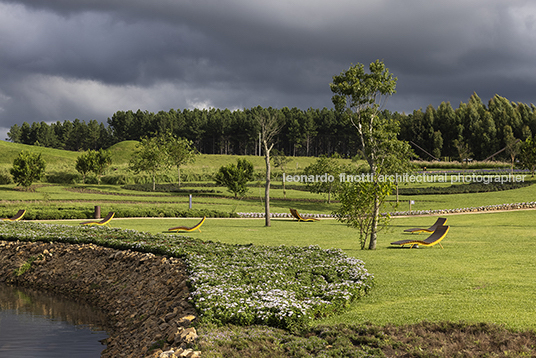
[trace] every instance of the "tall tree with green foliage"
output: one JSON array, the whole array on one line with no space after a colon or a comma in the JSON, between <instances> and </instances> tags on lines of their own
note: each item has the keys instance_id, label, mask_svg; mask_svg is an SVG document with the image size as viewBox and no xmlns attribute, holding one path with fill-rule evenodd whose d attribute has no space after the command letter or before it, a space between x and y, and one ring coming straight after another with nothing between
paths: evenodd
<instances>
[{"instance_id":1,"label":"tall tree with green foliage","mask_svg":"<svg viewBox=\"0 0 536 358\"><path fill-rule=\"evenodd\" d=\"M156 187L156 177L157 173L169 167L169 158L161 137L151 137L153 138L144 137L139 144L135 145L137 149L134 153L129 163L129 169L134 172L137 173L144 171L150 174L152 178L152 190L155 191Z\"/></svg>"},{"instance_id":2,"label":"tall tree with green foliage","mask_svg":"<svg viewBox=\"0 0 536 358\"><path fill-rule=\"evenodd\" d=\"M337 189L340 183L339 175L344 171L343 167L338 162L336 157L320 156L315 162L304 168L304 174L311 179L307 181L306 186L310 192L314 193L325 194L327 197L327 204L331 203L331 196Z\"/></svg>"},{"instance_id":3,"label":"tall tree with green foliage","mask_svg":"<svg viewBox=\"0 0 536 358\"><path fill-rule=\"evenodd\" d=\"M364 64L352 65L349 69L334 77L330 87L333 94L332 101L337 111L348 116L352 125L356 129L360 142L360 150L363 157L367 161L376 189L373 191L374 195L371 215L372 219L370 235L369 249L376 249L378 222L380 207L380 188L377 179L379 159L382 149L380 144L388 138L394 138L393 133L389 131L389 122L378 115L385 105L387 98L395 92L397 78L391 74L382 61L377 60L369 65L369 73L365 72Z\"/></svg>"},{"instance_id":4,"label":"tall tree with green foliage","mask_svg":"<svg viewBox=\"0 0 536 358\"><path fill-rule=\"evenodd\" d=\"M237 159L237 164L232 163L220 167L214 176L215 181L217 185L225 186L234 195L236 199L239 195L244 196L247 191L247 183L253 179L254 168L252 163L245 159Z\"/></svg>"},{"instance_id":5,"label":"tall tree with green foliage","mask_svg":"<svg viewBox=\"0 0 536 358\"><path fill-rule=\"evenodd\" d=\"M521 164L523 168L530 170L532 176L534 176L536 169L536 137L530 137L520 144L520 151L519 155Z\"/></svg>"},{"instance_id":6,"label":"tall tree with green foliage","mask_svg":"<svg viewBox=\"0 0 536 358\"><path fill-rule=\"evenodd\" d=\"M86 178L87 174L93 171L95 157L92 150L90 150L86 152L77 157L75 168L82 176L83 183L85 184L86 182Z\"/></svg>"},{"instance_id":7,"label":"tall tree with green foliage","mask_svg":"<svg viewBox=\"0 0 536 358\"><path fill-rule=\"evenodd\" d=\"M513 175L514 166L515 158L519 152L521 144L520 140L515 137L510 126L506 125L504 130L505 136L505 144L506 142L505 150L510 160L511 164L511 175Z\"/></svg>"},{"instance_id":8,"label":"tall tree with green foliage","mask_svg":"<svg viewBox=\"0 0 536 358\"><path fill-rule=\"evenodd\" d=\"M109 150L99 149L98 151L94 151L95 155L94 166L92 170L97 177L98 185L101 181L101 178L105 171L112 163L112 155Z\"/></svg>"},{"instance_id":9,"label":"tall tree with green foliage","mask_svg":"<svg viewBox=\"0 0 536 358\"><path fill-rule=\"evenodd\" d=\"M42 158L41 153L32 153L27 151L23 151L14 159L13 166L10 170L13 179L17 185L21 185L25 188L29 188L33 182L42 178L46 169L46 161Z\"/></svg>"},{"instance_id":10,"label":"tall tree with green foliage","mask_svg":"<svg viewBox=\"0 0 536 358\"><path fill-rule=\"evenodd\" d=\"M178 185L181 186L181 174L180 170L181 166L186 164L195 162L195 156L197 152L194 146L192 141L187 139L168 134L165 140L167 153L169 157L170 162L177 168L178 180Z\"/></svg>"}]
</instances>

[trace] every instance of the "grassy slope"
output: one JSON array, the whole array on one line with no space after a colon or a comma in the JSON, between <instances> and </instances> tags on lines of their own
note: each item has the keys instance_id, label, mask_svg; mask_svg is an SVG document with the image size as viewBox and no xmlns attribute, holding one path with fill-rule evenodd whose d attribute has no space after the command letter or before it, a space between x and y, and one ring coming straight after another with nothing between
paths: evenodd
<instances>
[{"instance_id":1,"label":"grassy slope","mask_svg":"<svg viewBox=\"0 0 536 358\"><path fill-rule=\"evenodd\" d=\"M0 140L0 168L10 168L15 157L23 150L41 153L47 164L48 171L63 171L75 172L74 168L79 152L75 152L13 143ZM212 174L221 166L230 163L236 162L236 158L246 158L253 163L256 170L264 170L265 166L264 161L264 157L254 156L222 155L210 155L202 154L197 156L195 162L184 166L181 170L197 174ZM116 144L109 148L112 153L112 170L126 170L129 161L136 148L137 141L125 141ZM286 172L292 174L314 162L317 159L313 157L289 157L290 161L286 165ZM342 162L349 163L349 160L341 160ZM281 169L273 169L279 171Z\"/></svg>"}]
</instances>

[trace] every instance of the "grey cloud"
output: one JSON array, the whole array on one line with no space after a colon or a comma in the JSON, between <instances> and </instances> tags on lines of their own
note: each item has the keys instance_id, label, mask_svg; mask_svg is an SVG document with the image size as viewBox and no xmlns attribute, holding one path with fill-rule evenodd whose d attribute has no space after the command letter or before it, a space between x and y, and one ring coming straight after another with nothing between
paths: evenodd
<instances>
[{"instance_id":1,"label":"grey cloud","mask_svg":"<svg viewBox=\"0 0 536 358\"><path fill-rule=\"evenodd\" d=\"M536 79L534 73L536 6L529 1L515 0L465 0L424 2L419 0L338 0L327 2L318 0L257 2L248 0L205 1L169 0L23 0L0 2L0 127L33 120L51 121L77 118L103 120L117 110L140 108L155 111L189 107L196 102L222 108L240 108L257 106L314 108L331 107L329 86L332 76L348 68L351 63L368 63L381 58L398 79L397 93L389 102L389 110L407 111L448 100L455 106L476 91L485 102L496 93L515 101L532 103Z\"/></svg>"}]
</instances>

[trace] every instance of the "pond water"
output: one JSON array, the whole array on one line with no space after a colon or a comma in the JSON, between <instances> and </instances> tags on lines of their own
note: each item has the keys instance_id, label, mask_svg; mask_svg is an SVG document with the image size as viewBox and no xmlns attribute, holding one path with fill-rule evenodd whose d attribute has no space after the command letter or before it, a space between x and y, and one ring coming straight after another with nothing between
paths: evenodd
<instances>
[{"instance_id":1,"label":"pond water","mask_svg":"<svg viewBox=\"0 0 536 358\"><path fill-rule=\"evenodd\" d=\"M75 302L49 294L25 288L13 287L0 283L0 358L58 358L65 357L98 358L106 347L100 341L109 337L104 330L106 319L103 313L90 306Z\"/></svg>"}]
</instances>

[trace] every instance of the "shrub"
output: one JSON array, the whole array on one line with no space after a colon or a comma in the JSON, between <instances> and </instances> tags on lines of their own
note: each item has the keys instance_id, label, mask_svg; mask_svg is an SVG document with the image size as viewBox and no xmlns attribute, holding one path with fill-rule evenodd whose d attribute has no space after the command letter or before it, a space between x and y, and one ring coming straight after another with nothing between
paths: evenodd
<instances>
[{"instance_id":1,"label":"shrub","mask_svg":"<svg viewBox=\"0 0 536 358\"><path fill-rule=\"evenodd\" d=\"M13 182L11 174L5 169L1 169L0 172L0 185L8 184L12 184Z\"/></svg>"},{"instance_id":2,"label":"shrub","mask_svg":"<svg viewBox=\"0 0 536 358\"><path fill-rule=\"evenodd\" d=\"M63 184L75 184L79 182L80 180L80 175L78 174L73 173L59 172L60 173L55 173L47 174L46 176L46 180L48 183Z\"/></svg>"}]
</instances>

